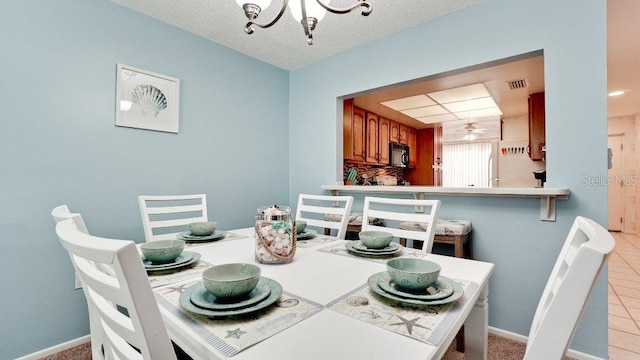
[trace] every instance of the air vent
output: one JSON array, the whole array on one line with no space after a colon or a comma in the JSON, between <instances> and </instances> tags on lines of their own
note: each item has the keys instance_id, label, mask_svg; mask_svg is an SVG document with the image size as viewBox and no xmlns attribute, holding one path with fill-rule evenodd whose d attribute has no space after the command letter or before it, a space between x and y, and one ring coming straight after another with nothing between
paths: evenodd
<instances>
[{"instance_id":1,"label":"air vent","mask_svg":"<svg viewBox=\"0 0 640 360\"><path fill-rule=\"evenodd\" d=\"M507 86L508 86L510 90L522 89L527 87L526 80L524 79L519 79L515 80L507 81Z\"/></svg>"}]
</instances>

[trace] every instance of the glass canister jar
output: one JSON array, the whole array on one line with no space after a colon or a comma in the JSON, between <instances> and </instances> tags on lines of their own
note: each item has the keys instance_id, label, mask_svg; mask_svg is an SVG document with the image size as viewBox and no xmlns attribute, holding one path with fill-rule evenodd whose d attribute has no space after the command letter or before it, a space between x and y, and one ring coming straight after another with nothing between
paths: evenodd
<instances>
[{"instance_id":1,"label":"glass canister jar","mask_svg":"<svg viewBox=\"0 0 640 360\"><path fill-rule=\"evenodd\" d=\"M263 206L258 208L255 226L256 236L255 258L257 262L267 264L281 264L291 262L296 250L295 227L290 215L290 207L274 205L272 206Z\"/></svg>"}]
</instances>

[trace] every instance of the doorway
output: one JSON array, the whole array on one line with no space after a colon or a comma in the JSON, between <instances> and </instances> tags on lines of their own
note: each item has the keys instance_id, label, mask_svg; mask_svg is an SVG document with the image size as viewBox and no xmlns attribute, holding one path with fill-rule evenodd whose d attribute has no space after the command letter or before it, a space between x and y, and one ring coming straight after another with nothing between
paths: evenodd
<instances>
[{"instance_id":1,"label":"doorway","mask_svg":"<svg viewBox=\"0 0 640 360\"><path fill-rule=\"evenodd\" d=\"M608 183L608 227L609 231L622 231L624 222L624 167L622 153L623 148L622 141L622 135L608 135Z\"/></svg>"}]
</instances>

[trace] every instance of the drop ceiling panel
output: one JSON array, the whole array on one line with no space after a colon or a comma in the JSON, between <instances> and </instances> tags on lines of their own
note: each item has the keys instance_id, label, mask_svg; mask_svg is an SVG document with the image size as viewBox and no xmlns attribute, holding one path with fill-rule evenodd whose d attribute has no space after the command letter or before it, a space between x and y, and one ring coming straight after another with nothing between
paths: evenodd
<instances>
[{"instance_id":1,"label":"drop ceiling panel","mask_svg":"<svg viewBox=\"0 0 640 360\"><path fill-rule=\"evenodd\" d=\"M403 110L419 108L434 105L437 103L422 93L419 95L413 96L394 100L382 102L381 104L398 111Z\"/></svg>"},{"instance_id":2,"label":"drop ceiling panel","mask_svg":"<svg viewBox=\"0 0 640 360\"><path fill-rule=\"evenodd\" d=\"M490 97L486 97L484 98L474 99L470 100L460 101L451 103L443 104L444 107L451 112L459 112L475 110L491 108L497 108L497 105L494 100Z\"/></svg>"},{"instance_id":3,"label":"drop ceiling panel","mask_svg":"<svg viewBox=\"0 0 640 360\"><path fill-rule=\"evenodd\" d=\"M450 113L446 113L446 114L437 115L426 117L420 117L416 118L416 119L425 124L432 124L449 121L455 120L459 119L456 116Z\"/></svg>"},{"instance_id":4,"label":"drop ceiling panel","mask_svg":"<svg viewBox=\"0 0 640 360\"><path fill-rule=\"evenodd\" d=\"M401 111L401 113L414 118L418 117L422 117L436 115L445 114L449 112L443 107L439 105L433 105L435 106L430 106Z\"/></svg>"},{"instance_id":5,"label":"drop ceiling panel","mask_svg":"<svg viewBox=\"0 0 640 360\"><path fill-rule=\"evenodd\" d=\"M461 119L468 119L484 117L493 116L498 116L502 115L502 112L497 108L488 108L490 109L471 110L473 111L459 112L455 114Z\"/></svg>"},{"instance_id":6,"label":"drop ceiling panel","mask_svg":"<svg viewBox=\"0 0 640 360\"><path fill-rule=\"evenodd\" d=\"M462 101L464 100L482 98L491 96L484 85L485 84L480 83L448 89L430 93L426 94L439 103L448 103Z\"/></svg>"}]
</instances>

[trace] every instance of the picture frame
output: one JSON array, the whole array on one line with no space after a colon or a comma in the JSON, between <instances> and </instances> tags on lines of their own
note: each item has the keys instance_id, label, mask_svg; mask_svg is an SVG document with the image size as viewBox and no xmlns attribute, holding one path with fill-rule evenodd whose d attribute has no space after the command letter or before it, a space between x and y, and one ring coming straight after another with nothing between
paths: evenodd
<instances>
[{"instance_id":1,"label":"picture frame","mask_svg":"<svg viewBox=\"0 0 640 360\"><path fill-rule=\"evenodd\" d=\"M179 133L179 100L180 80L175 78L126 65L118 63L116 79L116 101L115 108L116 118L115 125L117 126L175 133Z\"/></svg>"}]
</instances>

